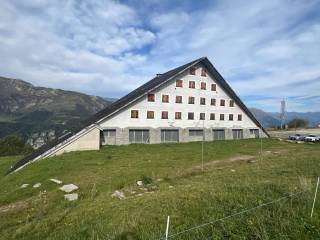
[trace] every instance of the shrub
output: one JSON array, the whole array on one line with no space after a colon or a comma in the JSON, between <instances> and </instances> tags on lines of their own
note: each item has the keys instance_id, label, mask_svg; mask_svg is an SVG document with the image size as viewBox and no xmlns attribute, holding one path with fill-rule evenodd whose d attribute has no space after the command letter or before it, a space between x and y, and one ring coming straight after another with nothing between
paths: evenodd
<instances>
[{"instance_id":1,"label":"shrub","mask_svg":"<svg viewBox=\"0 0 320 240\"><path fill-rule=\"evenodd\" d=\"M29 153L33 151L33 148L28 144L26 144L22 138L18 136L14 135L11 135L4 138L0 139L0 156L20 155L24 155Z\"/></svg>"}]
</instances>

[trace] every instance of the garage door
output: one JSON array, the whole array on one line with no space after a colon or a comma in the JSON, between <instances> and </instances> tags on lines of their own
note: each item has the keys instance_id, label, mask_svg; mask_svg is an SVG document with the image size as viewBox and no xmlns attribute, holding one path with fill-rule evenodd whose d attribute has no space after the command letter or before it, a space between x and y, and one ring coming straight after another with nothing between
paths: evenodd
<instances>
[{"instance_id":1,"label":"garage door","mask_svg":"<svg viewBox=\"0 0 320 240\"><path fill-rule=\"evenodd\" d=\"M233 134L233 139L243 139L243 130L241 129L234 129L232 130Z\"/></svg>"},{"instance_id":2,"label":"garage door","mask_svg":"<svg viewBox=\"0 0 320 240\"><path fill-rule=\"evenodd\" d=\"M129 130L129 142L132 143L149 143L150 139L149 134L149 130L141 129L131 129L133 130Z\"/></svg>"},{"instance_id":3,"label":"garage door","mask_svg":"<svg viewBox=\"0 0 320 240\"><path fill-rule=\"evenodd\" d=\"M171 129L165 129L161 130L161 142L179 142L179 130Z\"/></svg>"},{"instance_id":4,"label":"garage door","mask_svg":"<svg viewBox=\"0 0 320 240\"><path fill-rule=\"evenodd\" d=\"M225 130L221 129L216 129L214 130L213 131L213 140L224 140L225 138Z\"/></svg>"}]
</instances>

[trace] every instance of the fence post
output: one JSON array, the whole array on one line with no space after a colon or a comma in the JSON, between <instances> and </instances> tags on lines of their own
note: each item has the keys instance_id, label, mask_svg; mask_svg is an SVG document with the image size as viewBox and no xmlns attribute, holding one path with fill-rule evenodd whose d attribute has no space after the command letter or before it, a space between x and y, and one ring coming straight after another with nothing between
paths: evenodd
<instances>
[{"instance_id":1,"label":"fence post","mask_svg":"<svg viewBox=\"0 0 320 240\"><path fill-rule=\"evenodd\" d=\"M311 216L310 217L312 218L314 210L314 208L316 200L317 194L319 183L320 177L318 177L317 182L316 188L315 191L314 199L312 208L311 212Z\"/></svg>"},{"instance_id":2,"label":"fence post","mask_svg":"<svg viewBox=\"0 0 320 240\"><path fill-rule=\"evenodd\" d=\"M168 216L167 219L166 233L166 238L164 239L168 240L169 232L170 216Z\"/></svg>"}]
</instances>

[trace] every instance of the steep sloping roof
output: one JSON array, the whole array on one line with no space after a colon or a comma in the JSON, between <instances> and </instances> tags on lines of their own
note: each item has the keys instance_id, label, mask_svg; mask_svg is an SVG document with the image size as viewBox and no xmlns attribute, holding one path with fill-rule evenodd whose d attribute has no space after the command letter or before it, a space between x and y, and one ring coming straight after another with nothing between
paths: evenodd
<instances>
[{"instance_id":1,"label":"steep sloping roof","mask_svg":"<svg viewBox=\"0 0 320 240\"><path fill-rule=\"evenodd\" d=\"M118 100L104 109L100 111L88 119L84 122L84 126L76 131L51 142L43 146L24 158L19 161L9 169L7 173L11 173L19 168L35 159L37 157L76 134L86 127L96 123L119 111L124 107L143 96L149 92L159 87L167 82L180 73L193 66L200 63L204 65L207 69L210 74L212 74L218 85L224 89L224 90L250 118L256 125L264 131L267 136L269 136L268 134L262 126L248 109L245 105L219 73L208 59L207 57L202 57L186 64L159 75L149 81Z\"/></svg>"}]
</instances>

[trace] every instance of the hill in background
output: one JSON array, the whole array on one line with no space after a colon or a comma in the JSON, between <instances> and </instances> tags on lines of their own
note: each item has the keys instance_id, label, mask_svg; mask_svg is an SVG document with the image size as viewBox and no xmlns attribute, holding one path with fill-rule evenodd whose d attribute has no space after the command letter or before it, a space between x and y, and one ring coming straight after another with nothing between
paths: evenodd
<instances>
[{"instance_id":1,"label":"hill in background","mask_svg":"<svg viewBox=\"0 0 320 240\"><path fill-rule=\"evenodd\" d=\"M42 87L37 87L25 81L0 77L0 138L10 134L18 134L27 139L43 137L44 138L52 138L57 135L60 135L63 131L72 129L78 127L82 120L86 119L93 114L109 105L110 102L100 97L87 95L82 93Z\"/></svg>"}]
</instances>

